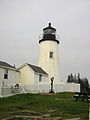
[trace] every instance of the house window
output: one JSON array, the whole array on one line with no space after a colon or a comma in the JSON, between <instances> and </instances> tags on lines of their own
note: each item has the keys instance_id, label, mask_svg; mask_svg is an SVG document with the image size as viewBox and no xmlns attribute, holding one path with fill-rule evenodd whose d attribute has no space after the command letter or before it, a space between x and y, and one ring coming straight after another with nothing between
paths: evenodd
<instances>
[{"instance_id":1,"label":"house window","mask_svg":"<svg viewBox=\"0 0 90 120\"><path fill-rule=\"evenodd\" d=\"M8 79L8 69L5 69L4 72L4 79Z\"/></svg>"},{"instance_id":2,"label":"house window","mask_svg":"<svg viewBox=\"0 0 90 120\"><path fill-rule=\"evenodd\" d=\"M42 80L42 76L43 75L39 74L39 82L43 81Z\"/></svg>"},{"instance_id":3,"label":"house window","mask_svg":"<svg viewBox=\"0 0 90 120\"><path fill-rule=\"evenodd\" d=\"M53 58L53 52L50 52L49 57L52 58Z\"/></svg>"}]
</instances>

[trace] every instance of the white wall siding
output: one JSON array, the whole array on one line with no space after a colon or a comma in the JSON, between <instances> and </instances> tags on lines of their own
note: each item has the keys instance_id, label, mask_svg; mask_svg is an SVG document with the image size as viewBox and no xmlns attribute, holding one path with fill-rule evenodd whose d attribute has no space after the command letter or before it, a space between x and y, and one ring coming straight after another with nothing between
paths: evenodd
<instances>
[{"instance_id":1,"label":"white wall siding","mask_svg":"<svg viewBox=\"0 0 90 120\"><path fill-rule=\"evenodd\" d=\"M20 73L16 71L12 70L10 70L9 69L8 74L7 84L11 85L15 84L19 84L20 77Z\"/></svg>"},{"instance_id":2,"label":"white wall siding","mask_svg":"<svg viewBox=\"0 0 90 120\"><path fill-rule=\"evenodd\" d=\"M26 65L24 66L19 70L20 72L20 84L34 84L34 79L35 75L34 77L34 72Z\"/></svg>"},{"instance_id":3,"label":"white wall siding","mask_svg":"<svg viewBox=\"0 0 90 120\"><path fill-rule=\"evenodd\" d=\"M20 75L20 73L18 71L10 69L8 69L8 79L4 79L4 72L5 68L0 68L0 84L3 85L1 84L7 85L11 85L19 83Z\"/></svg>"},{"instance_id":4,"label":"white wall siding","mask_svg":"<svg viewBox=\"0 0 90 120\"><path fill-rule=\"evenodd\" d=\"M0 68L0 83L1 85L4 79L4 69Z\"/></svg>"},{"instance_id":5,"label":"white wall siding","mask_svg":"<svg viewBox=\"0 0 90 120\"><path fill-rule=\"evenodd\" d=\"M48 75L44 75L40 73L37 73L33 76L35 76L34 84L47 84L48 83L49 84L48 80L49 81ZM39 75L42 75L41 82L39 80Z\"/></svg>"}]
</instances>

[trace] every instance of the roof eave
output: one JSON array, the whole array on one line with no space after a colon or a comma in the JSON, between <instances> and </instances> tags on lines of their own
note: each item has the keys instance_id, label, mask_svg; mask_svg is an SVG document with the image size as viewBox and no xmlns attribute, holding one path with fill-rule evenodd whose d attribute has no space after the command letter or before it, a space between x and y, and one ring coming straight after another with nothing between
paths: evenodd
<instances>
[{"instance_id":1,"label":"roof eave","mask_svg":"<svg viewBox=\"0 0 90 120\"><path fill-rule=\"evenodd\" d=\"M4 68L12 70L17 71L19 72L17 68L9 67L0 65L1 68Z\"/></svg>"}]
</instances>

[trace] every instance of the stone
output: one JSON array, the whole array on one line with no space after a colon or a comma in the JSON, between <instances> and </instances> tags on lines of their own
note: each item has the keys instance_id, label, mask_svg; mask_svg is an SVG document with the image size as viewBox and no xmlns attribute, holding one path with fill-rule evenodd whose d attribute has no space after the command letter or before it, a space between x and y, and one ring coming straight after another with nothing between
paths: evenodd
<instances>
[{"instance_id":1,"label":"stone","mask_svg":"<svg viewBox=\"0 0 90 120\"><path fill-rule=\"evenodd\" d=\"M65 119L68 120L82 120L79 118L72 118L70 119Z\"/></svg>"}]
</instances>

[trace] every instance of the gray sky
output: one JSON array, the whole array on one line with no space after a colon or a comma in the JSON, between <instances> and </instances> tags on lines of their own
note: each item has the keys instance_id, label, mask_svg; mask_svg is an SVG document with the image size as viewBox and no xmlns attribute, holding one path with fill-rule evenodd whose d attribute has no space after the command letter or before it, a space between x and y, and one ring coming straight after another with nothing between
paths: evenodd
<instances>
[{"instance_id":1,"label":"gray sky","mask_svg":"<svg viewBox=\"0 0 90 120\"><path fill-rule=\"evenodd\" d=\"M38 44L39 39L39 35L42 34L42 29L47 26L49 22L51 22L53 27L57 28L57 33L60 37L59 51L60 57L61 72L62 80L65 81L70 73L76 74L79 72L81 75L81 77L86 77L90 80L90 52L89 54L90 48L90 33L89 35L90 29L90 0L0 0L0 59L1 61L5 61L13 65L14 63L18 67L23 64L26 63L37 64L38 55L39 49L39 42Z\"/></svg>"}]
</instances>

